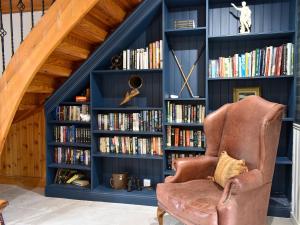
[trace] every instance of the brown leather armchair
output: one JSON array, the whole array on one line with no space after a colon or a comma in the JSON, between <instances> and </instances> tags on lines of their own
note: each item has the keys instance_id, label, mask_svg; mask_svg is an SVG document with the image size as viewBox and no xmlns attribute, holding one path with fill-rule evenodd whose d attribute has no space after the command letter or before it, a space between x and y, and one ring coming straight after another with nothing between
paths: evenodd
<instances>
[{"instance_id":1,"label":"brown leather armchair","mask_svg":"<svg viewBox=\"0 0 300 225\"><path fill-rule=\"evenodd\" d=\"M165 183L158 184L157 189L158 208L157 213L159 224L163 225L163 214L167 212L184 223L188 224L211 225L265 225L269 199L278 145L281 126L281 122L284 106L279 104L273 103L256 96L250 96L234 104L227 104L223 106L215 112L207 116L204 123L204 129L206 136L207 147L205 155L197 158L187 158L179 159L174 162L174 166L176 170L175 176L170 176L166 178ZM224 189L207 177L213 176L218 160L218 156L223 150L227 151L229 155L237 159L244 159L249 170L250 171L230 179L226 184Z\"/></svg>"},{"instance_id":2,"label":"brown leather armchair","mask_svg":"<svg viewBox=\"0 0 300 225\"><path fill-rule=\"evenodd\" d=\"M0 198L0 225L4 225L4 220L2 214L3 209L8 205L8 202L4 200L1 200Z\"/></svg>"}]
</instances>

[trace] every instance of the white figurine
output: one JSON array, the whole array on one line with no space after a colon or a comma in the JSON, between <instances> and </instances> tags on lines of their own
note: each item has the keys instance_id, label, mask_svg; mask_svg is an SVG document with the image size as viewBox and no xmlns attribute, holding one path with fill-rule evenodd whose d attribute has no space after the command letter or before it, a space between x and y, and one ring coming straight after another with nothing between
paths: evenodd
<instances>
[{"instance_id":1,"label":"white figurine","mask_svg":"<svg viewBox=\"0 0 300 225\"><path fill-rule=\"evenodd\" d=\"M245 1L242 2L242 7L235 7L237 6L233 3L230 4L237 10L240 11L240 32L241 34L245 33L249 33L250 32L251 22L251 11L249 7L247 6Z\"/></svg>"}]
</instances>

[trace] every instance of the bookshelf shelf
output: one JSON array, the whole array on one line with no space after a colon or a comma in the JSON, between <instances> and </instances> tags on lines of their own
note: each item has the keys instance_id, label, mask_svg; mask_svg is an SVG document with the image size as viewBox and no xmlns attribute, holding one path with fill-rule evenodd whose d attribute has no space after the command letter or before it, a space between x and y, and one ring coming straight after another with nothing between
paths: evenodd
<instances>
[{"instance_id":1,"label":"bookshelf shelf","mask_svg":"<svg viewBox=\"0 0 300 225\"><path fill-rule=\"evenodd\" d=\"M175 171L173 170L165 170L164 173L164 175L169 175L167 176L171 175L171 176L175 174Z\"/></svg>"},{"instance_id":2,"label":"bookshelf shelf","mask_svg":"<svg viewBox=\"0 0 300 225\"><path fill-rule=\"evenodd\" d=\"M138 112L143 111L158 110L162 110L162 108L158 107L142 107L136 108L138 107L118 108L114 108L98 107L93 107L94 112L95 111L99 111L116 112Z\"/></svg>"},{"instance_id":3,"label":"bookshelf shelf","mask_svg":"<svg viewBox=\"0 0 300 225\"><path fill-rule=\"evenodd\" d=\"M78 191L89 192L90 190L90 188L88 187L82 187L70 184L51 184L46 187L51 189L53 188L64 189L68 191L73 190Z\"/></svg>"},{"instance_id":4,"label":"bookshelf shelf","mask_svg":"<svg viewBox=\"0 0 300 225\"><path fill-rule=\"evenodd\" d=\"M51 168L62 168L69 169L84 170L90 171L91 170L90 166L81 165L71 164L65 164L51 163L53 164L49 164L48 167Z\"/></svg>"},{"instance_id":5,"label":"bookshelf shelf","mask_svg":"<svg viewBox=\"0 0 300 225\"><path fill-rule=\"evenodd\" d=\"M177 36L185 37L186 36L194 36L205 35L206 29L206 27L195 27L197 28L185 29L167 29L165 32L168 37L172 36L176 37Z\"/></svg>"},{"instance_id":6,"label":"bookshelf shelf","mask_svg":"<svg viewBox=\"0 0 300 225\"><path fill-rule=\"evenodd\" d=\"M50 124L65 125L80 125L89 126L90 124L90 122L78 121L61 121L55 120L51 120L47 122Z\"/></svg>"},{"instance_id":7,"label":"bookshelf shelf","mask_svg":"<svg viewBox=\"0 0 300 225\"><path fill-rule=\"evenodd\" d=\"M98 130L94 130L93 132L94 134L105 135L122 135L139 136L161 136L164 134L161 132L152 132L136 131L114 131Z\"/></svg>"},{"instance_id":8,"label":"bookshelf shelf","mask_svg":"<svg viewBox=\"0 0 300 225\"><path fill-rule=\"evenodd\" d=\"M199 101L201 102L206 101L206 98L166 98L163 100L168 101L181 102L179 101L187 102L199 102Z\"/></svg>"},{"instance_id":9,"label":"bookshelf shelf","mask_svg":"<svg viewBox=\"0 0 300 225\"><path fill-rule=\"evenodd\" d=\"M264 79L270 79L277 80L288 79L293 80L294 76L292 75L282 75L280 76L263 76L247 77L232 77L216 78L208 78L209 81L216 81L233 80L243 80L247 81L247 80Z\"/></svg>"},{"instance_id":10,"label":"bookshelf shelf","mask_svg":"<svg viewBox=\"0 0 300 225\"><path fill-rule=\"evenodd\" d=\"M203 127L203 124L201 123L178 123L172 122L170 123L164 123L165 126L170 126L185 127Z\"/></svg>"},{"instance_id":11,"label":"bookshelf shelf","mask_svg":"<svg viewBox=\"0 0 300 225\"><path fill-rule=\"evenodd\" d=\"M292 161L287 157L277 157L276 160L276 165L292 165Z\"/></svg>"},{"instance_id":12,"label":"bookshelf shelf","mask_svg":"<svg viewBox=\"0 0 300 225\"><path fill-rule=\"evenodd\" d=\"M142 69L140 70L97 70L93 71L93 74L99 75L104 74L118 74L122 75L122 74L126 75L134 73L137 74L147 74L151 75L153 73L162 73L162 69Z\"/></svg>"},{"instance_id":13,"label":"bookshelf shelf","mask_svg":"<svg viewBox=\"0 0 300 225\"><path fill-rule=\"evenodd\" d=\"M97 157L110 158L121 158L144 159L158 160L162 160L163 159L162 156L154 155L149 155L133 154L120 154L106 153L102 153L98 152L93 154L93 157Z\"/></svg>"},{"instance_id":14,"label":"bookshelf shelf","mask_svg":"<svg viewBox=\"0 0 300 225\"><path fill-rule=\"evenodd\" d=\"M90 144L84 143L73 143L67 142L63 143L59 142L49 142L48 145L50 146L65 147L70 147L85 148L90 148L91 146Z\"/></svg>"},{"instance_id":15,"label":"bookshelf shelf","mask_svg":"<svg viewBox=\"0 0 300 225\"><path fill-rule=\"evenodd\" d=\"M240 34L229 35L215 36L209 36L208 39L210 41L227 41L252 40L271 39L284 38L288 38L292 37L295 33L295 31L281 31L279 32L266 32L258 33Z\"/></svg>"},{"instance_id":16,"label":"bookshelf shelf","mask_svg":"<svg viewBox=\"0 0 300 225\"><path fill-rule=\"evenodd\" d=\"M62 102L60 105L70 106L74 105L74 106L89 105L90 105L90 102L82 102L68 101L64 101L66 102Z\"/></svg>"},{"instance_id":17,"label":"bookshelf shelf","mask_svg":"<svg viewBox=\"0 0 300 225\"><path fill-rule=\"evenodd\" d=\"M204 148L196 147L167 147L163 149L165 150L163 151L175 151L190 152L197 152L204 153L205 151L205 149Z\"/></svg>"}]
</instances>

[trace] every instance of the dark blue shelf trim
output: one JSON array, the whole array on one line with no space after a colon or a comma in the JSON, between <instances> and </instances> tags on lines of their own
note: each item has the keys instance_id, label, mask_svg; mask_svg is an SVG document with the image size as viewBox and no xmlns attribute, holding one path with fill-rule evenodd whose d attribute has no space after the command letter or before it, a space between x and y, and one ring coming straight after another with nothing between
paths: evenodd
<instances>
[{"instance_id":1,"label":"dark blue shelf trim","mask_svg":"<svg viewBox=\"0 0 300 225\"><path fill-rule=\"evenodd\" d=\"M94 153L93 156L95 157L112 158L124 158L141 159L148 159L157 160L161 160L163 159L162 156L154 155L147 155L131 154L121 154L105 153Z\"/></svg>"},{"instance_id":2,"label":"dark blue shelf trim","mask_svg":"<svg viewBox=\"0 0 300 225\"><path fill-rule=\"evenodd\" d=\"M91 110L98 111L103 111L120 112L136 112L143 111L158 110L162 110L162 108L154 107L149 107L133 108L114 108L98 107L93 107L93 109Z\"/></svg>"},{"instance_id":3,"label":"dark blue shelf trim","mask_svg":"<svg viewBox=\"0 0 300 225\"><path fill-rule=\"evenodd\" d=\"M93 74L97 75L106 74L124 74L126 75L134 73L136 74L143 73L145 74L150 73L150 74L155 73L162 73L162 69L144 69L142 70L97 70L93 71Z\"/></svg>"},{"instance_id":4,"label":"dark blue shelf trim","mask_svg":"<svg viewBox=\"0 0 300 225\"><path fill-rule=\"evenodd\" d=\"M61 121L55 120L52 120L48 121L48 123L53 124L68 125L88 125L86 126L90 125L90 122L78 121Z\"/></svg>"},{"instance_id":5,"label":"dark blue shelf trim","mask_svg":"<svg viewBox=\"0 0 300 225\"><path fill-rule=\"evenodd\" d=\"M276 79L280 80L283 79L287 79L291 78L291 82L293 80L294 76L292 75L283 75L279 76L263 76L247 77L234 77L218 78L208 78L209 81L215 81L232 80L246 80L263 79L273 79L277 80Z\"/></svg>"},{"instance_id":6,"label":"dark blue shelf trim","mask_svg":"<svg viewBox=\"0 0 300 225\"><path fill-rule=\"evenodd\" d=\"M79 105L77 106L86 105L90 105L90 102L71 102L73 101L67 102L68 101L60 103L60 105L63 105L72 106L72 105L76 106Z\"/></svg>"},{"instance_id":7,"label":"dark blue shelf trim","mask_svg":"<svg viewBox=\"0 0 300 225\"><path fill-rule=\"evenodd\" d=\"M132 14L118 27L100 47L96 50L94 52L79 68L47 101L45 104L45 113L46 115L52 112L55 108L60 103L66 100L69 96L76 95L79 88L83 88L88 80L90 74L100 63L110 59L110 56L122 50L122 46L127 45L131 42L134 38L133 34L137 33L147 27L151 21L149 18L153 17L158 9L162 2L161 0L144 0Z\"/></svg>"},{"instance_id":8,"label":"dark blue shelf trim","mask_svg":"<svg viewBox=\"0 0 300 225\"><path fill-rule=\"evenodd\" d=\"M225 41L244 40L251 39L253 40L258 39L256 40L263 39L274 39L278 38L291 37L294 35L295 35L295 31L284 31L280 32L271 32L259 33L241 34L232 35L218 36L210 36L207 38L211 41Z\"/></svg>"},{"instance_id":9,"label":"dark blue shelf trim","mask_svg":"<svg viewBox=\"0 0 300 225\"><path fill-rule=\"evenodd\" d=\"M166 98L163 100L168 101L186 101L186 102L190 101L194 102L199 101L206 101L206 98Z\"/></svg>"},{"instance_id":10,"label":"dark blue shelf trim","mask_svg":"<svg viewBox=\"0 0 300 225\"><path fill-rule=\"evenodd\" d=\"M190 7L197 6L205 4L206 1L204 0L165 0L166 5L171 8L174 7Z\"/></svg>"},{"instance_id":11,"label":"dark blue shelf trim","mask_svg":"<svg viewBox=\"0 0 300 225\"><path fill-rule=\"evenodd\" d=\"M199 152L204 153L205 151L205 149L198 147L200 148L196 147L167 147L163 150L168 151L176 151L191 152Z\"/></svg>"},{"instance_id":12,"label":"dark blue shelf trim","mask_svg":"<svg viewBox=\"0 0 300 225\"><path fill-rule=\"evenodd\" d=\"M66 147L71 147L86 148L90 148L91 146L90 144L82 143L65 143L55 142L51 142L47 145L51 146Z\"/></svg>"},{"instance_id":13,"label":"dark blue shelf trim","mask_svg":"<svg viewBox=\"0 0 300 225\"><path fill-rule=\"evenodd\" d=\"M80 165L67 164L63 164L51 163L53 164L49 164L48 167L51 168L62 168L69 169L84 170L90 171L92 169L88 166Z\"/></svg>"},{"instance_id":14,"label":"dark blue shelf trim","mask_svg":"<svg viewBox=\"0 0 300 225\"><path fill-rule=\"evenodd\" d=\"M169 29L165 31L165 33L168 37L183 36L181 37L188 36L192 36L205 35L206 29L206 27L195 27L197 28L187 29Z\"/></svg>"},{"instance_id":15,"label":"dark blue shelf trim","mask_svg":"<svg viewBox=\"0 0 300 225\"><path fill-rule=\"evenodd\" d=\"M126 190L115 190L105 186L101 185L97 186L95 189L91 190L78 187L66 187L62 185L51 184L46 186L45 191L45 195L49 197L57 197L75 199L84 200L99 201L121 203L134 204L155 206L157 205L156 194L155 190L147 190L127 192Z\"/></svg>"},{"instance_id":16,"label":"dark blue shelf trim","mask_svg":"<svg viewBox=\"0 0 300 225\"><path fill-rule=\"evenodd\" d=\"M164 123L165 126L174 126L189 127L201 127L204 125L201 123L175 123L171 122L173 123Z\"/></svg>"},{"instance_id":17,"label":"dark blue shelf trim","mask_svg":"<svg viewBox=\"0 0 300 225\"><path fill-rule=\"evenodd\" d=\"M143 136L161 136L164 134L161 132L152 132L136 131L114 131L98 130L94 130L93 133L96 134L113 135L129 135L134 136L132 135Z\"/></svg>"},{"instance_id":18,"label":"dark blue shelf trim","mask_svg":"<svg viewBox=\"0 0 300 225\"><path fill-rule=\"evenodd\" d=\"M276 160L276 165L292 165L292 161L287 157L277 157Z\"/></svg>"}]
</instances>

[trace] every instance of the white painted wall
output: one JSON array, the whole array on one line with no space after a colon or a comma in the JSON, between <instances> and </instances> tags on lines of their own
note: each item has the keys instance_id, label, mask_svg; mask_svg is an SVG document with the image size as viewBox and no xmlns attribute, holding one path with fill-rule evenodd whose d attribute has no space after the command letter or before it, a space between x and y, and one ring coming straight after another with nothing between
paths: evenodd
<instances>
[{"instance_id":1,"label":"white painted wall","mask_svg":"<svg viewBox=\"0 0 300 225\"><path fill-rule=\"evenodd\" d=\"M12 53L11 48L11 43L12 45L11 38L10 19L10 15L8 14L4 14L3 17L3 26L7 33L5 37L4 38L4 47L6 66L7 66L11 58ZM13 40L15 53L20 44L21 39L20 20L20 14L18 13L14 13L13 16L13 32L14 32L13 36L14 36ZM24 12L23 15L23 34L24 40L28 34L31 30L31 13L29 12ZM36 25L42 16L42 12L40 11L36 11L38 12L34 12L34 22ZM3 73L2 68L2 51L1 53L2 47L0 42L0 74L2 74Z\"/></svg>"},{"instance_id":2,"label":"white painted wall","mask_svg":"<svg viewBox=\"0 0 300 225\"><path fill-rule=\"evenodd\" d=\"M293 169L292 167L293 172L292 179L293 184L292 187L292 210L291 215L294 225L300 225L300 174L299 167L300 159L300 125L296 124L294 124L293 139Z\"/></svg>"}]
</instances>

